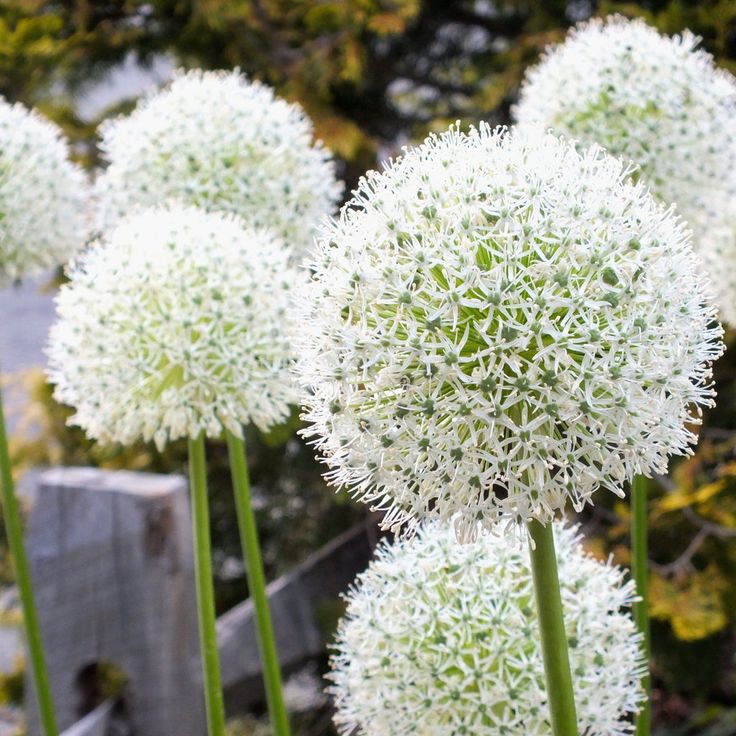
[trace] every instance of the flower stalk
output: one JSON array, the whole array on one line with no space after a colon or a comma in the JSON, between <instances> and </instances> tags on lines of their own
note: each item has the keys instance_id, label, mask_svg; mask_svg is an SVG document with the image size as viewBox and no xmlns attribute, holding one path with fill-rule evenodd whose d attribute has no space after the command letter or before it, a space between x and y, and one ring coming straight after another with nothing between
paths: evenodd
<instances>
[{"instance_id":1,"label":"flower stalk","mask_svg":"<svg viewBox=\"0 0 736 736\"><path fill-rule=\"evenodd\" d=\"M631 517L632 574L635 581L638 598L633 607L634 617L638 629L642 635L642 641L648 669L642 679L642 686L647 696L636 717L636 736L649 736L651 725L650 690L650 675L648 667L650 652L650 632L648 606L648 552L647 529L647 482L645 476L636 476L632 482L631 495Z\"/></svg>"},{"instance_id":2,"label":"flower stalk","mask_svg":"<svg viewBox=\"0 0 736 736\"><path fill-rule=\"evenodd\" d=\"M225 718L215 620L214 590L212 576L211 551L207 489L204 435L200 434L197 438L188 442L189 456L192 517L195 554L195 576L201 653L204 683L208 732L209 736L225 736Z\"/></svg>"},{"instance_id":3,"label":"flower stalk","mask_svg":"<svg viewBox=\"0 0 736 736\"><path fill-rule=\"evenodd\" d=\"M24 543L18 503L15 493L10 463L2 399L2 391L0 391L0 480L2 499L2 508L7 538L13 564L21 605L28 649L42 726L45 736L56 736L58 732L50 683L44 655L42 640Z\"/></svg>"},{"instance_id":4,"label":"flower stalk","mask_svg":"<svg viewBox=\"0 0 736 736\"><path fill-rule=\"evenodd\" d=\"M273 628L266 591L265 578L256 523L253 511L244 441L228 430L226 435L236 506L237 516L244 561L250 594L254 606L256 627L269 712L275 736L289 736L290 732L287 712L284 701L281 675Z\"/></svg>"},{"instance_id":5,"label":"flower stalk","mask_svg":"<svg viewBox=\"0 0 736 736\"><path fill-rule=\"evenodd\" d=\"M577 736L577 719L568 650L568 644L564 624L553 529L551 524L544 525L535 519L527 524L531 539L530 549L531 565L536 599L552 729L553 736Z\"/></svg>"}]
</instances>

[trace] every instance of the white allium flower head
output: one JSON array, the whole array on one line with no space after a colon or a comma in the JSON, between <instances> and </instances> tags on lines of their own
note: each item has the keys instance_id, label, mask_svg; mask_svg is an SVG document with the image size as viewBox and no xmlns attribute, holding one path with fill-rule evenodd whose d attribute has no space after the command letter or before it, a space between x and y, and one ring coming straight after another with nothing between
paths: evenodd
<instances>
[{"instance_id":1,"label":"white allium flower head","mask_svg":"<svg viewBox=\"0 0 736 736\"><path fill-rule=\"evenodd\" d=\"M347 612L338 629L329 688L336 700L336 723L340 733L361 736L499 736L548 736L550 729L542 655L528 550L517 536L494 531L467 545L458 545L447 526L431 523L412 539L381 545L367 571L360 575L347 597ZM583 551L576 529L556 524L561 590L578 716L578 733L588 736L618 736L633 732L628 718L645 699L640 682L645 666L640 640L629 610L634 596L633 582L626 582L621 569L595 560Z\"/></svg>"},{"instance_id":2,"label":"white allium flower head","mask_svg":"<svg viewBox=\"0 0 736 736\"><path fill-rule=\"evenodd\" d=\"M708 303L685 227L640 185L632 183L622 163L595 147L579 154L571 144L542 132L512 133L483 126L466 134L453 127L361 181L352 201L318 240L312 278L300 300L299 373L304 389L306 431L329 464L328 480L387 512L385 526L413 525L424 517L455 518L460 539L474 535L477 519L489 528L500 519L549 521L570 499L578 510L600 486L621 494L622 485L635 475L666 471L668 455L688 453L701 406L711 405L710 363L722 352L721 330Z\"/></svg>"},{"instance_id":3,"label":"white allium flower head","mask_svg":"<svg viewBox=\"0 0 736 736\"><path fill-rule=\"evenodd\" d=\"M134 208L176 200L212 211L223 211L238 215L253 226L270 228L297 255L310 247L318 220L332 212L343 188L336 180L334 162L320 141L314 141L312 125L300 106L278 98L270 87L247 79L238 72L205 72L196 70L177 73L169 87L141 101L131 115L106 122L102 128L101 152L110 165L98 177L97 190L100 200L99 225L104 231Z\"/></svg>"},{"instance_id":4,"label":"white allium flower head","mask_svg":"<svg viewBox=\"0 0 736 736\"><path fill-rule=\"evenodd\" d=\"M286 329L296 271L287 265L288 254L275 237L266 231L247 228L235 217L172 204L166 209L143 210L123 221L103 240L95 244L70 270L70 282L62 288L57 299L58 320L52 328L49 349L49 373L58 400L77 409L71 420L98 441L126 443L154 439L159 447L180 437L219 436L225 427L239 435L243 424L253 421L262 430L287 417L297 395L290 375L291 351Z\"/></svg>"},{"instance_id":5,"label":"white allium flower head","mask_svg":"<svg viewBox=\"0 0 736 736\"><path fill-rule=\"evenodd\" d=\"M520 125L539 125L576 140L582 145L597 143L615 155L634 162L654 194L667 204L674 203L695 233L694 247L701 252L713 282L723 316L736 325L736 289L731 277L736 251L736 228L732 227L736 193L736 77L717 67L711 55L697 48L700 39L688 32L668 38L642 21L615 16L584 23L572 30L563 44L549 48L539 65L528 71L514 115ZM731 212L730 232L725 240L723 215ZM712 237L713 228L722 232L715 242Z\"/></svg>"},{"instance_id":6,"label":"white allium flower head","mask_svg":"<svg viewBox=\"0 0 736 736\"><path fill-rule=\"evenodd\" d=\"M0 286L66 263L84 244L87 232L86 209L88 186L85 173L69 159L69 149L60 128L38 113L19 104L10 104L0 96Z\"/></svg>"},{"instance_id":7,"label":"white allium flower head","mask_svg":"<svg viewBox=\"0 0 736 736\"><path fill-rule=\"evenodd\" d=\"M736 327L736 191L732 200L723 203L720 217L707 217L696 220L695 229L698 254L702 258L706 271L711 277L721 318L732 327Z\"/></svg>"}]
</instances>

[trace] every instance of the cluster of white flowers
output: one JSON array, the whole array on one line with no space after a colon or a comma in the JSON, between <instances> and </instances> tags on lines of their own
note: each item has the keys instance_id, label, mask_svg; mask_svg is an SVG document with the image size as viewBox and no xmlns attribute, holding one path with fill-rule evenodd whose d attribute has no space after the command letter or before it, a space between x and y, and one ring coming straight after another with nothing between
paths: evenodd
<instances>
[{"instance_id":1,"label":"cluster of white flowers","mask_svg":"<svg viewBox=\"0 0 736 736\"><path fill-rule=\"evenodd\" d=\"M325 477L380 508L389 508L383 524L395 527L430 515L455 519L460 539L473 536L478 518L490 529L499 518L549 521L570 499L578 509L600 485L616 492L635 475L666 471L668 455L688 452L701 406L711 405L710 364L722 352L721 329L706 298L685 228L639 184L632 184L622 163L594 147L580 154L565 141L539 132L511 133L482 126L465 134L455 128L408 151L403 158L362 180L351 203L319 239L310 282L300 304L299 370L310 435L331 469Z\"/></svg>"},{"instance_id":2,"label":"cluster of white flowers","mask_svg":"<svg viewBox=\"0 0 736 736\"><path fill-rule=\"evenodd\" d=\"M178 437L219 436L224 427L240 435L241 425L252 421L262 430L287 417L296 395L290 375L291 351L286 332L287 312L298 275L287 263L288 253L270 233L246 228L234 217L174 205L166 209L144 210L121 222L104 240L94 245L70 270L71 282L62 288L57 301L59 319L52 329L49 350L49 374L58 400L77 409L72 422L82 426L91 438L128 444L140 438L155 440L159 447Z\"/></svg>"},{"instance_id":3,"label":"cluster of white flowers","mask_svg":"<svg viewBox=\"0 0 736 736\"><path fill-rule=\"evenodd\" d=\"M730 73L716 67L712 56L696 48L699 39L687 31L680 36L665 37L640 20L631 21L615 16L605 20L592 20L574 29L563 44L549 49L539 65L528 72L515 113L519 125L539 125L574 139L583 145L598 143L612 153L635 163L647 184L664 203L674 203L695 233L695 247L701 251L716 289L722 313L729 322L736 323L736 283L732 268L723 266L736 256L736 137L736 80ZM720 231L717 237L712 237L713 229Z\"/></svg>"},{"instance_id":4,"label":"cluster of white flowers","mask_svg":"<svg viewBox=\"0 0 736 736\"><path fill-rule=\"evenodd\" d=\"M276 97L270 87L248 80L237 72L203 72L198 70L178 74L168 88L142 101L131 115L106 122L102 127L101 149L110 166L98 177L99 227L104 230L137 208L176 200L212 211L222 211L241 216L250 226L270 228L297 256L310 246L319 219L332 212L343 188L336 182L334 162L321 143L313 141L313 128L300 107Z\"/></svg>"},{"instance_id":5,"label":"cluster of white flowers","mask_svg":"<svg viewBox=\"0 0 736 736\"><path fill-rule=\"evenodd\" d=\"M725 206L720 216L716 218L707 218L703 221L697 221L695 233L698 251L716 293L716 302L719 308L721 318L732 327L736 327L736 191L734 191L734 200Z\"/></svg>"},{"instance_id":6,"label":"cluster of white flowers","mask_svg":"<svg viewBox=\"0 0 736 736\"><path fill-rule=\"evenodd\" d=\"M469 545L458 545L446 525L428 525L413 540L381 545L374 560L347 597L347 614L339 625L330 678L337 709L335 721L341 733L362 736L436 736L520 734L527 736L548 736L550 731L543 664L528 550L515 536L494 532ZM619 736L633 731L628 718L645 698L639 681L646 663L629 609L635 590L619 568L599 562L583 552L576 530L556 523L561 589L574 683L580 733L589 736Z\"/></svg>"},{"instance_id":7,"label":"cluster of white flowers","mask_svg":"<svg viewBox=\"0 0 736 736\"><path fill-rule=\"evenodd\" d=\"M69 149L59 128L39 114L18 104L10 104L0 97L0 285L61 265L73 256L84 244L87 233L86 206L88 183L82 170L69 160Z\"/></svg>"}]
</instances>

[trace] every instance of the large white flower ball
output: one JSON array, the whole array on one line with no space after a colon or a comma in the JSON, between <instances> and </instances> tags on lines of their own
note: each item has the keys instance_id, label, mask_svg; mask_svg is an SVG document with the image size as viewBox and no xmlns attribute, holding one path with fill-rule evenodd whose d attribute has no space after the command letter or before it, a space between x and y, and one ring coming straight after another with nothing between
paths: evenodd
<instances>
[{"instance_id":1,"label":"large white flower ball","mask_svg":"<svg viewBox=\"0 0 736 736\"><path fill-rule=\"evenodd\" d=\"M432 524L411 540L381 545L373 562L347 596L347 613L338 628L331 678L339 733L354 736L548 736L550 732L544 670L528 550L516 536L497 532L482 536L472 544L458 545L448 527ZM618 736L633 732L629 719L644 699L640 681L646 664L630 609L635 589L620 569L597 561L583 552L576 530L555 525L563 606L578 717L578 733L588 736Z\"/></svg>"},{"instance_id":2,"label":"large white flower ball","mask_svg":"<svg viewBox=\"0 0 736 736\"><path fill-rule=\"evenodd\" d=\"M697 48L699 39L687 31L677 37L665 37L642 21L614 17L589 21L572 30L563 44L549 48L540 63L528 72L515 113L518 124L543 126L585 145L596 143L637 166L639 174L662 202L675 204L695 233L695 246L705 260L724 318L736 325L736 289L731 278L736 250L736 230L733 226L736 195L736 77L716 66L711 55ZM712 230L719 229L718 242L713 241Z\"/></svg>"},{"instance_id":3,"label":"large white flower ball","mask_svg":"<svg viewBox=\"0 0 736 736\"><path fill-rule=\"evenodd\" d=\"M62 288L57 300L58 320L52 328L49 349L49 377L55 385L55 398L77 410L71 420L97 441L126 443L154 439L159 446L181 437L195 438L202 432L217 438L225 428L240 435L242 425L252 421L262 430L287 417L296 397L289 369L293 357L287 332L292 289L299 276L287 263L288 255L277 238L268 232L244 227L238 219L189 207L144 210L124 220L70 269L70 282Z\"/></svg>"},{"instance_id":4,"label":"large white flower ball","mask_svg":"<svg viewBox=\"0 0 736 736\"><path fill-rule=\"evenodd\" d=\"M570 501L579 509L600 486L621 494L623 484L637 474L665 472L669 455L688 453L700 407L711 404L710 364L722 351L720 326L714 323L685 227L640 185L631 183L621 162L594 148L580 154L572 145L550 135L511 133L482 126L465 134L455 128L405 153L404 157L362 180L351 202L319 238L311 279L300 307L299 365L308 434L330 468L326 478L387 512L386 526L413 525L425 517L455 518L459 537L473 536L477 521L490 528L500 519L548 521Z\"/></svg>"},{"instance_id":5,"label":"large white flower ball","mask_svg":"<svg viewBox=\"0 0 736 736\"><path fill-rule=\"evenodd\" d=\"M247 79L238 72L204 72L198 70L178 73L167 88L141 101L131 114L103 124L101 150L109 165L98 177L99 226L105 230L135 208L176 200L212 211L222 211L241 216L250 225L270 228L297 256L310 247L318 220L332 212L343 188L336 180L334 160L320 142L313 139L313 126L301 108L277 97L270 87Z\"/></svg>"},{"instance_id":6,"label":"large white flower ball","mask_svg":"<svg viewBox=\"0 0 736 736\"><path fill-rule=\"evenodd\" d=\"M87 233L86 210L88 187L85 173L69 159L69 148L59 128L36 112L17 104L11 104L0 97L0 286L63 264L84 246Z\"/></svg>"}]
</instances>

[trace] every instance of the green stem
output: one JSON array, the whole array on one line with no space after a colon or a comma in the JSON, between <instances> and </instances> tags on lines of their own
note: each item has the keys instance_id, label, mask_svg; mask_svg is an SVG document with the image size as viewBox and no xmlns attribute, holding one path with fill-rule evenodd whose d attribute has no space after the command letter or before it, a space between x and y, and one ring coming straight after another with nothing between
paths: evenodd
<instances>
[{"instance_id":1,"label":"green stem","mask_svg":"<svg viewBox=\"0 0 736 736\"><path fill-rule=\"evenodd\" d=\"M209 736L225 736L225 720L216 629L214 594L212 571L204 436L200 434L198 438L188 442L189 456L193 533L195 553L195 571L200 641L205 693L205 701Z\"/></svg>"},{"instance_id":2,"label":"green stem","mask_svg":"<svg viewBox=\"0 0 736 736\"><path fill-rule=\"evenodd\" d=\"M543 525L534 519L528 525L531 540L530 553L545 671L548 698L553 736L577 736L577 720L568 651L568 644L564 623L553 531L551 524Z\"/></svg>"},{"instance_id":3,"label":"green stem","mask_svg":"<svg viewBox=\"0 0 736 736\"><path fill-rule=\"evenodd\" d=\"M643 647L648 667L650 652L650 633L648 609L648 554L647 531L647 482L644 476L636 476L632 482L631 497L631 516L632 572L640 600L634 603L633 610L636 624L643 637ZM636 736L649 736L651 725L650 690L650 675L648 669L641 682L647 696L636 718Z\"/></svg>"},{"instance_id":4,"label":"green stem","mask_svg":"<svg viewBox=\"0 0 736 736\"><path fill-rule=\"evenodd\" d=\"M35 686L37 701L44 733L47 736L56 736L58 731L48 673L45 661L42 642L25 549L17 499L15 493L11 470L2 400L2 392L0 389L0 464L2 504L5 527L21 604L27 642Z\"/></svg>"},{"instance_id":5,"label":"green stem","mask_svg":"<svg viewBox=\"0 0 736 736\"><path fill-rule=\"evenodd\" d=\"M226 435L233 483L239 529L250 594L253 604L267 700L271 721L275 736L288 736L290 732L288 717L284 701L280 668L266 590L265 579L256 523L253 511L244 441L227 430Z\"/></svg>"}]
</instances>

